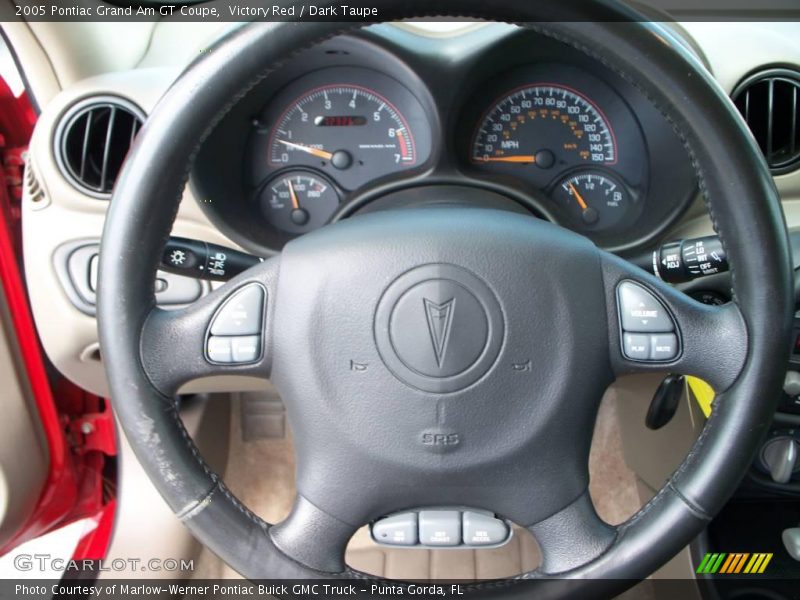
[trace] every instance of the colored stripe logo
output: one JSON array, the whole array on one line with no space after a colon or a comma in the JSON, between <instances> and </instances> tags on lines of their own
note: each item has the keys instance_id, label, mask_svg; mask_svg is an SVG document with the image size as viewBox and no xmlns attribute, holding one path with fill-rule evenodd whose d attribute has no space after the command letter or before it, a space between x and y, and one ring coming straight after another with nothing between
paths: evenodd
<instances>
[{"instance_id":1,"label":"colored stripe logo","mask_svg":"<svg viewBox=\"0 0 800 600\"><path fill-rule=\"evenodd\" d=\"M706 553L700 564L697 568L696 573L701 574L760 574L764 573L773 556L773 553Z\"/></svg>"}]
</instances>

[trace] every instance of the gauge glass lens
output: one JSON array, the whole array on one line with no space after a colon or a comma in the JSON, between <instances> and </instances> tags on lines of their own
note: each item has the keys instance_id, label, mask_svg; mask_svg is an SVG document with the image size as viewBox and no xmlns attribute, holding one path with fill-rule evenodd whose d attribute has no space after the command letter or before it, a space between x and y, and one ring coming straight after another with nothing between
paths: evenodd
<instances>
[{"instance_id":1,"label":"gauge glass lens","mask_svg":"<svg viewBox=\"0 0 800 600\"><path fill-rule=\"evenodd\" d=\"M494 103L481 120L473 139L471 157L473 163L493 163L513 165L536 165L546 170L559 163L573 165L581 163L611 165L617 162L617 145L611 125L598 107L586 97L571 88L549 84L526 85L509 93Z\"/></svg>"},{"instance_id":2,"label":"gauge glass lens","mask_svg":"<svg viewBox=\"0 0 800 600\"><path fill-rule=\"evenodd\" d=\"M261 193L260 200L262 212L270 224L277 229L286 233L297 235L305 233L325 225L330 219L339 205L339 197L332 184L320 176L304 171L289 171L276 176L266 184Z\"/></svg>"},{"instance_id":3,"label":"gauge glass lens","mask_svg":"<svg viewBox=\"0 0 800 600\"><path fill-rule=\"evenodd\" d=\"M581 230L598 231L614 228L627 219L631 209L630 194L617 178L607 173L595 171L582 171L568 176L557 185L554 191L555 198Z\"/></svg>"},{"instance_id":4,"label":"gauge glass lens","mask_svg":"<svg viewBox=\"0 0 800 600\"><path fill-rule=\"evenodd\" d=\"M258 188L279 171L298 168L320 173L330 180L345 197L351 192L390 177L401 177L425 165L432 155L434 134L432 127L430 104L417 96L428 97L424 86L412 81L414 92L398 81L380 72L360 67L332 67L316 70L294 80L268 101L252 124L247 179Z\"/></svg>"},{"instance_id":5,"label":"gauge glass lens","mask_svg":"<svg viewBox=\"0 0 800 600\"><path fill-rule=\"evenodd\" d=\"M417 159L413 134L405 118L393 104L376 92L365 87L343 84L319 87L306 93L293 101L276 121L269 142L269 165L275 167L300 164L319 168L330 166L337 170L345 171L351 169L369 170L374 173L383 173L414 165Z\"/></svg>"}]
</instances>

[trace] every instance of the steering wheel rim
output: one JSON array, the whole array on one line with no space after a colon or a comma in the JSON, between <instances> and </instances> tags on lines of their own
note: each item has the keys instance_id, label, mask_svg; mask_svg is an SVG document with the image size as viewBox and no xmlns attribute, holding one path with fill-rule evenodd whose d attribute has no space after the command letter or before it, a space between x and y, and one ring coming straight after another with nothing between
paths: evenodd
<instances>
[{"instance_id":1,"label":"steering wheel rim","mask_svg":"<svg viewBox=\"0 0 800 600\"><path fill-rule=\"evenodd\" d=\"M696 306L680 294L609 255L598 258L609 297L619 281L632 278L654 291L684 326L685 365L709 349L701 340L717 328L747 340L747 348L723 347L710 368L693 371L714 382L719 392L710 420L686 459L657 495L627 522L611 533L598 524L582 548L558 546L566 528L590 517L594 510L584 493L565 509L573 516L557 522L546 518L531 526L534 535L551 538L543 569L522 575L520 579L607 579L607 588L570 581L570 588L557 588L556 594L609 592L648 575L690 541L724 504L747 469L755 448L770 422L775 404L763 398L777 398L788 348L793 302L789 248L777 192L762 158L727 98L703 69L661 27L636 21L638 16L610 2L569 2L545 9L505 0L488 5L476 0L450 0L434 3L415 0L386 2L381 11L389 19L446 14L518 22L587 53L635 85L657 106L677 131L691 157L715 227L727 247L735 299L725 313ZM264 338L273 335L272 293L281 274L277 258L246 273L175 318L155 308L153 282L160 255L175 216L192 157L205 136L232 105L287 55L359 25L312 23L249 24L220 43L188 69L156 107L136 143L114 193L101 244L98 315L104 359L119 421L140 461L162 495L197 538L248 578L358 577L362 575L339 566L341 557L318 556L298 541L313 531L325 531L328 538L345 544L353 529L301 497L289 520L279 527L269 526L243 507L202 460L183 427L169 393L184 379L205 374L201 337L220 302L232 288L256 280L268 290ZM232 367L229 372L257 376L270 372L274 348L266 347L263 359L253 366ZM169 340L182 340L195 347L196 357L175 365ZM619 342L610 350L614 373L637 370L619 357ZM514 594L515 586L474 586L483 593ZM616 321L616 308L609 302L609 324ZM200 338L185 335L190 328L201 332ZM574 554L590 560L576 564ZM722 365L727 374L714 373Z\"/></svg>"}]
</instances>

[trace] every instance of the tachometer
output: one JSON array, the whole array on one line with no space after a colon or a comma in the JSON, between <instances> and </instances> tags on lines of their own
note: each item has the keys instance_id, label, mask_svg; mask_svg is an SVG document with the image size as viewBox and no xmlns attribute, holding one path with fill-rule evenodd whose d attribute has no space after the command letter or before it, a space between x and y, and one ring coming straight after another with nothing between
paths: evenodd
<instances>
[{"instance_id":1,"label":"tachometer","mask_svg":"<svg viewBox=\"0 0 800 600\"><path fill-rule=\"evenodd\" d=\"M414 165L417 160L414 136L405 118L390 101L369 88L348 84L332 84L311 90L294 100L277 120L269 139L269 162L272 167L301 165L322 168L329 165L338 170L360 169L377 175Z\"/></svg>"},{"instance_id":2,"label":"tachometer","mask_svg":"<svg viewBox=\"0 0 800 600\"><path fill-rule=\"evenodd\" d=\"M534 165L545 170L557 165L597 164L608 165L615 164L618 160L616 140L611 125L598 107L589 99L577 91L562 85L544 83L523 86L508 93L493 104L483 117L473 137L471 159L473 163L495 163L513 165Z\"/></svg>"},{"instance_id":3,"label":"tachometer","mask_svg":"<svg viewBox=\"0 0 800 600\"><path fill-rule=\"evenodd\" d=\"M410 174L427 165L432 155L434 135L429 98L424 87L418 86L414 93L399 81L372 69L356 67L329 67L315 70L294 80L274 96L252 122L252 135L250 140L248 180L254 187L261 188L266 180L286 169L306 169L322 174L334 183L347 201L349 193L390 177Z\"/></svg>"}]
</instances>

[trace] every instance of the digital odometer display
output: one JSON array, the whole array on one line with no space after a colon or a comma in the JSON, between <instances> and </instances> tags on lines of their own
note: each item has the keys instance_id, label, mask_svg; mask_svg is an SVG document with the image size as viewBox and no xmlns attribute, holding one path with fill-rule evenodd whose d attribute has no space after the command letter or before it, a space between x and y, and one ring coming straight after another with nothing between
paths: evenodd
<instances>
[{"instance_id":1,"label":"digital odometer display","mask_svg":"<svg viewBox=\"0 0 800 600\"><path fill-rule=\"evenodd\" d=\"M618 160L616 140L611 125L598 107L585 96L565 86L550 84L533 84L515 89L494 102L479 123L472 142L471 159L473 163L537 164L543 168L549 168L555 164L591 164L614 165Z\"/></svg>"},{"instance_id":2,"label":"digital odometer display","mask_svg":"<svg viewBox=\"0 0 800 600\"><path fill-rule=\"evenodd\" d=\"M332 116L317 116L314 121L315 126L328 127L363 126L367 124L367 119L363 116L341 115L336 115Z\"/></svg>"}]
</instances>

